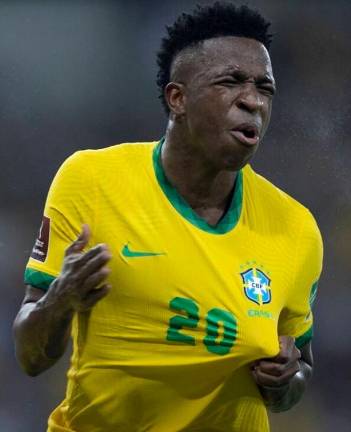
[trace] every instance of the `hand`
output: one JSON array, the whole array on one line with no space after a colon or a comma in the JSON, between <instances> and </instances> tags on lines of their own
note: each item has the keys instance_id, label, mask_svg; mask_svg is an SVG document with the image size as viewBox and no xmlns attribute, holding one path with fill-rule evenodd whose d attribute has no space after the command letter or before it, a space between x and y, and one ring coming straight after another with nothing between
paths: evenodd
<instances>
[{"instance_id":1,"label":"hand","mask_svg":"<svg viewBox=\"0 0 351 432\"><path fill-rule=\"evenodd\" d=\"M276 357L258 360L252 365L252 374L257 384L262 387L276 388L278 389L288 385L292 378L300 369L299 359L301 358L301 354L295 345L295 339L290 336L279 336L280 351Z\"/></svg>"},{"instance_id":2,"label":"hand","mask_svg":"<svg viewBox=\"0 0 351 432\"><path fill-rule=\"evenodd\" d=\"M108 250L107 246L103 244L98 245L83 253L83 250L89 242L90 234L89 226L85 224L78 238L66 249L65 256L61 273L52 284L47 294L47 301L54 302L64 310L82 312L90 309L100 300L107 295L111 287L107 284L102 284L110 272L106 265L112 257Z\"/></svg>"}]
</instances>

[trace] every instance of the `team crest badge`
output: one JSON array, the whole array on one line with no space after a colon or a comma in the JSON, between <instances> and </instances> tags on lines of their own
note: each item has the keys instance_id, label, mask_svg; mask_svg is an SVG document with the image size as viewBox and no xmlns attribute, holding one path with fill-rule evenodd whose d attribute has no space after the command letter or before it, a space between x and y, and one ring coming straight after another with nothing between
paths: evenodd
<instances>
[{"instance_id":1,"label":"team crest badge","mask_svg":"<svg viewBox=\"0 0 351 432\"><path fill-rule=\"evenodd\" d=\"M254 302L260 306L271 302L271 288L270 290L271 279L261 270L256 267L252 267L241 273L240 274L242 278L244 289L245 294L248 299Z\"/></svg>"}]
</instances>

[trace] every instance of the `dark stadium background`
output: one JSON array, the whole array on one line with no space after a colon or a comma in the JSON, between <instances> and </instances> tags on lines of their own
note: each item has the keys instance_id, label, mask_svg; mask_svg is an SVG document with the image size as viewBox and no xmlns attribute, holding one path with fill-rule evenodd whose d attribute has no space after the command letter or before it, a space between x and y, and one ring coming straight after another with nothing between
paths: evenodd
<instances>
[{"instance_id":1,"label":"dark stadium background","mask_svg":"<svg viewBox=\"0 0 351 432\"><path fill-rule=\"evenodd\" d=\"M155 55L166 23L170 24L181 11L191 9L195 1L0 1L0 254L1 295L0 310L0 432L40 432L45 430L47 416L64 395L66 359L37 378L26 377L15 362L11 332L11 325L23 295L23 270L39 227L44 202L51 179L64 159L78 149L105 147L119 142L158 139L165 128L166 120L157 97ZM327 432L347 432L351 430L350 387L351 334L349 320L351 309L351 179L350 174L351 146L350 135L351 113L351 2L347 0L324 1L320 0L255 0L247 3L258 8L274 23L273 30L276 35L272 48L272 59L279 90L274 105L271 127L253 163L257 170L310 208L316 217L324 237L325 251L324 271L315 308L315 375L302 403L288 413L272 416L272 431Z\"/></svg>"}]
</instances>

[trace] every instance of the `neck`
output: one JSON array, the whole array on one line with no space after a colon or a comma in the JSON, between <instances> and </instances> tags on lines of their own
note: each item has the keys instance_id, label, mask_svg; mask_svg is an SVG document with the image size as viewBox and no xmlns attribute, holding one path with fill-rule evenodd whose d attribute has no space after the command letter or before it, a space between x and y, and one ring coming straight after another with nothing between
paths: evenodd
<instances>
[{"instance_id":1,"label":"neck","mask_svg":"<svg viewBox=\"0 0 351 432\"><path fill-rule=\"evenodd\" d=\"M207 210L210 211L215 209L224 212L228 206L235 181L237 173L234 171L221 170L213 166L209 160L202 154L201 150L197 147L172 126L171 120L167 129L165 141L162 148L161 161L165 174L168 180L188 204L200 215Z\"/></svg>"}]
</instances>

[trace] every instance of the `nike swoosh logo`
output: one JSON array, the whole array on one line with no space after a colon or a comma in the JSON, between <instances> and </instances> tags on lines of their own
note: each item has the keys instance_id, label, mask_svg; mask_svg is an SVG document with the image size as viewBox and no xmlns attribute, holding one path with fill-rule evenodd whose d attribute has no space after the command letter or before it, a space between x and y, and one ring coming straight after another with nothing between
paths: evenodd
<instances>
[{"instance_id":1,"label":"nike swoosh logo","mask_svg":"<svg viewBox=\"0 0 351 432\"><path fill-rule=\"evenodd\" d=\"M144 252L138 251L133 251L129 249L129 245L127 244L125 245L124 245L121 252L124 257L130 257L128 258L138 257L157 256L161 255L165 255L165 253Z\"/></svg>"}]
</instances>

